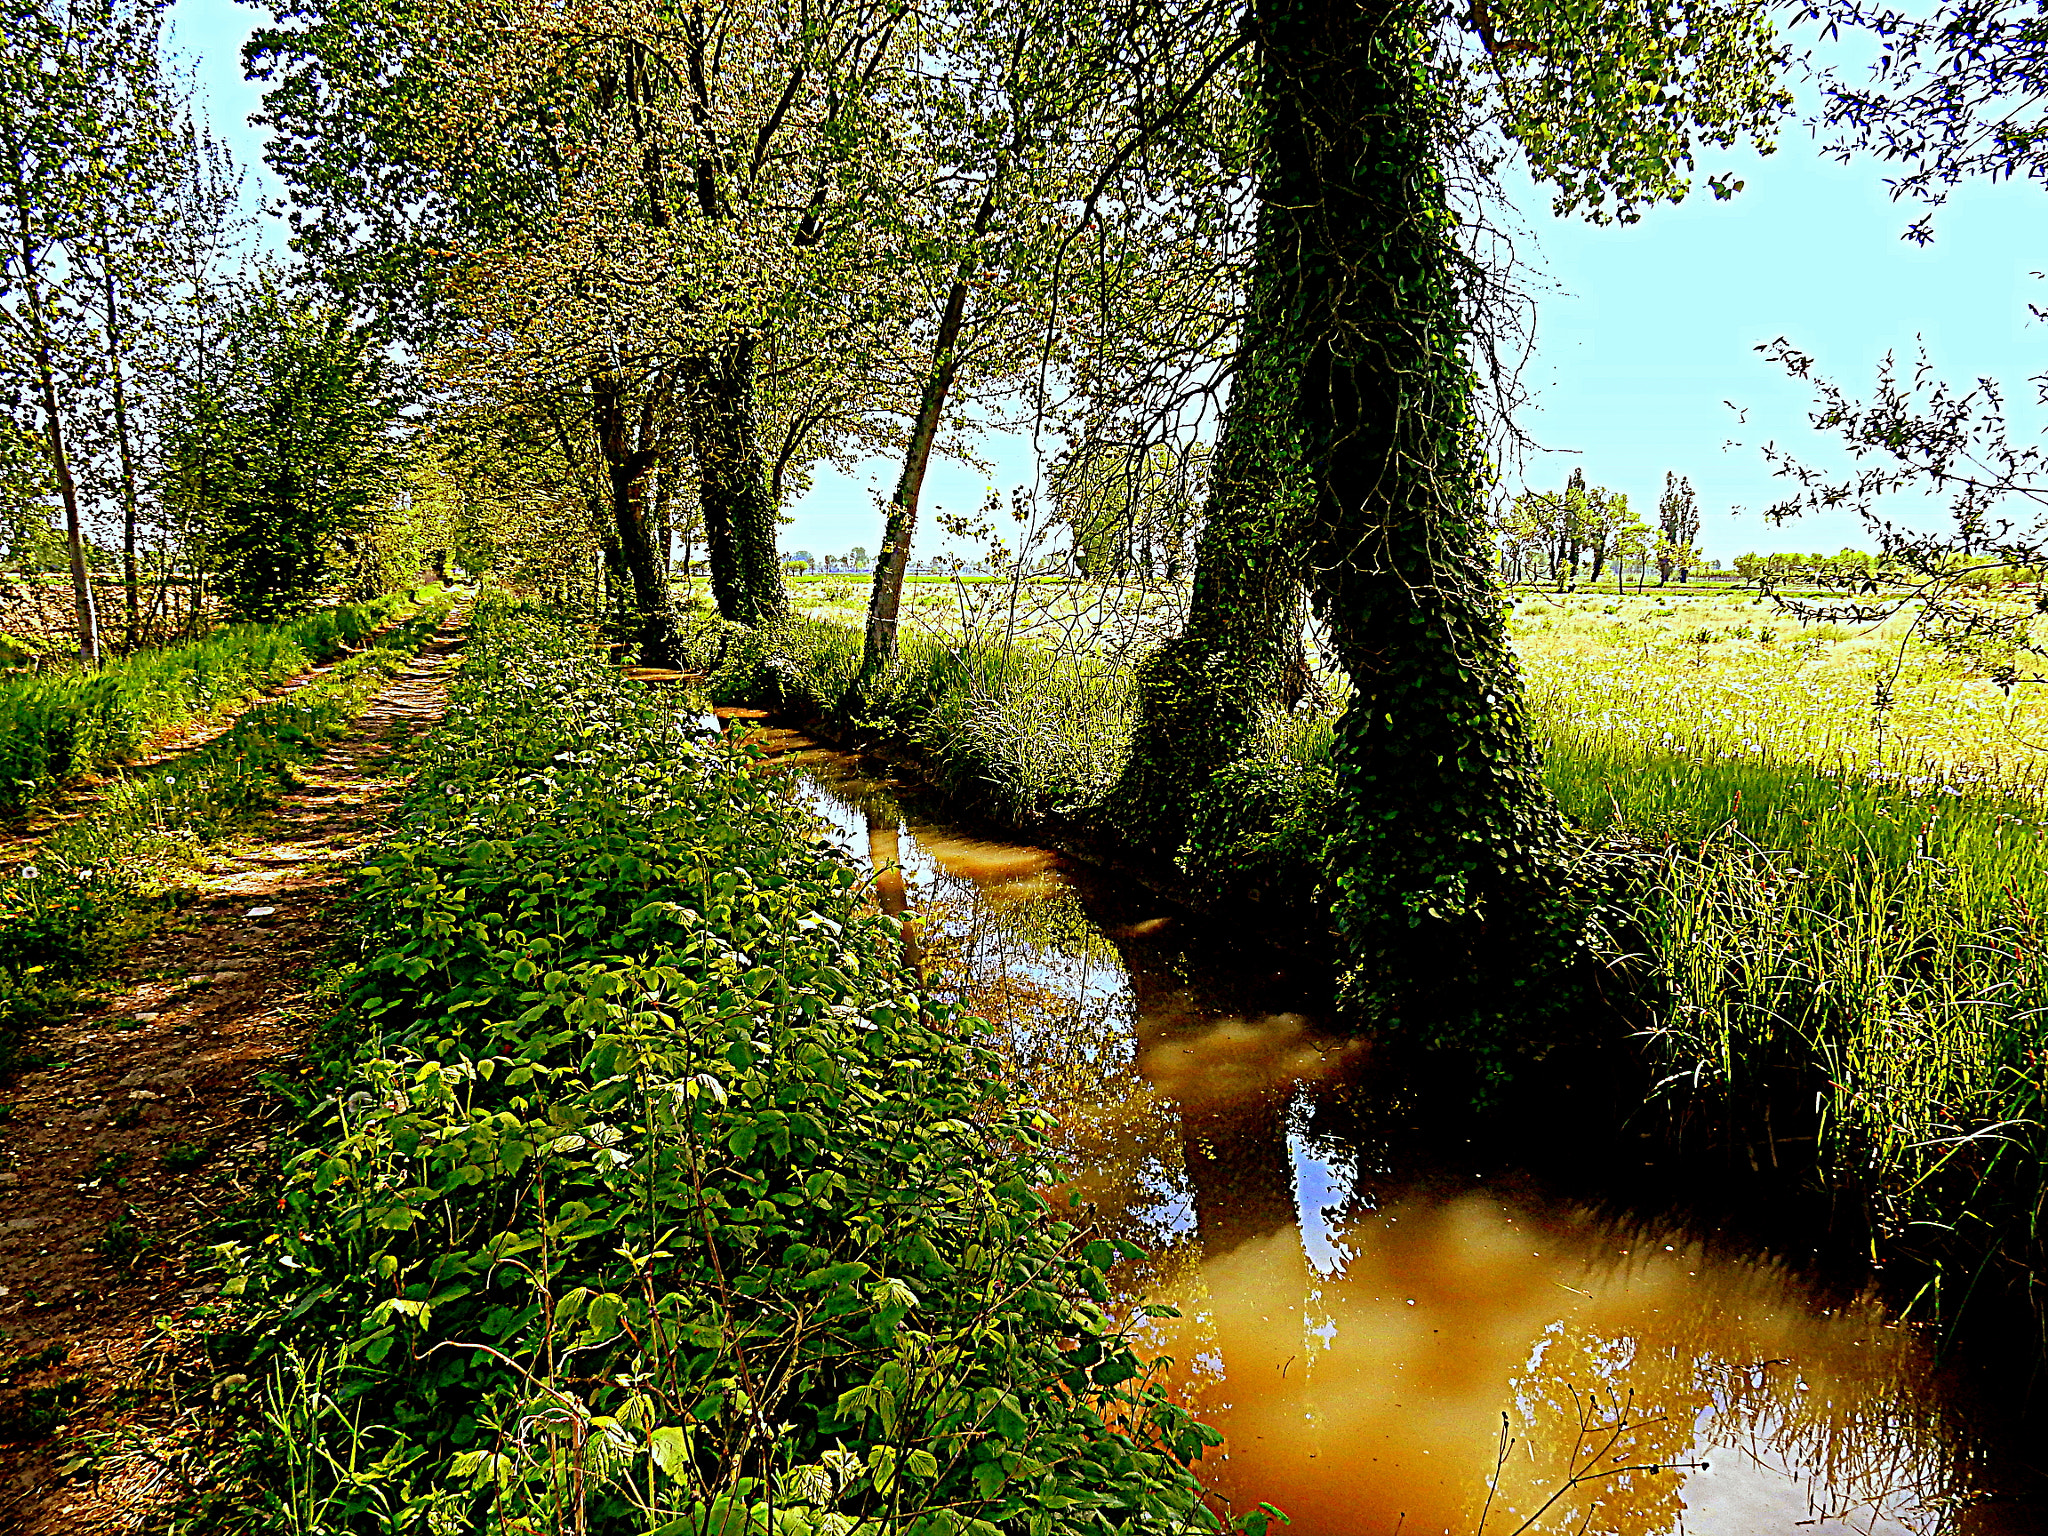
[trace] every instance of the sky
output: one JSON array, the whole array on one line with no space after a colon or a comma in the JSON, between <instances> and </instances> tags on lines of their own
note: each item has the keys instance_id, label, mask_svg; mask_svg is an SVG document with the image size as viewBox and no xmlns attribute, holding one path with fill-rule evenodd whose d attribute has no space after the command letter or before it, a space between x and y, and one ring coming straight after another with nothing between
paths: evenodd
<instances>
[{"instance_id":1,"label":"sky","mask_svg":"<svg viewBox=\"0 0 2048 1536\"><path fill-rule=\"evenodd\" d=\"M1935 243L1918 248L1899 237L1920 210L1892 202L1875 162L1833 163L1798 121L1785 124L1777 153L1730 152L1702 161L1701 190L1681 205L1653 210L1636 225L1595 227L1551 216L1546 195L1523 179L1508 188L1532 235L1547 287L1538 291L1535 351L1524 376L1535 398L1521 425L1544 447L1524 468L1531 486L1557 485L1578 465L1592 483L1621 491L1651 523L1667 470L1689 477L1702 506L1702 545L1723 561L1745 550L1828 550L1868 543L1847 513L1771 527L1757 514L1784 493L1758 450L1771 440L1823 465L1840 462L1806 422L1811 392L1786 379L1754 350L1780 336L1816 358L1818 372L1864 394L1887 351L1909 359L1923 339L1937 370L1951 379L1999 378L2027 421L2028 380L2048 363L2028 302L2048 304L2048 283L2032 275L2048 266L2048 193L2030 183L1965 186L1935 218ZM240 77L239 46L260 13L224 0L175 0L173 43L192 58L216 128L254 170L257 189L274 198L280 189L260 168L261 137L246 121L261 92ZM894 465L877 461L852 478L827 470L793 508L781 544L823 555L875 547ZM975 512L992 484L989 474L941 462L929 477L916 558L942 550L937 511ZM1032 481L1035 461L1028 438L986 440L997 489ZM1708 170L1732 169L1746 185L1731 202L1715 202L1702 188Z\"/></svg>"}]
</instances>

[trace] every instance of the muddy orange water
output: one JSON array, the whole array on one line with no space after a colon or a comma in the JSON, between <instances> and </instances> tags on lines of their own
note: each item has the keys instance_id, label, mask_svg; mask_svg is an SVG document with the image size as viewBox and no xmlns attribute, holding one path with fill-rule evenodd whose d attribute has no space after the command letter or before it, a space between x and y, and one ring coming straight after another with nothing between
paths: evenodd
<instances>
[{"instance_id":1,"label":"muddy orange water","mask_svg":"<svg viewBox=\"0 0 2048 1536\"><path fill-rule=\"evenodd\" d=\"M757 733L848 850L876 868L878 899L913 914L933 982L956 989L998 1030L1022 1084L1059 1117L1058 1147L1090 1223L1145 1250L1113 1276L1131 1316L1144 1300L1178 1309L1141 1327L1173 1390L1226 1437L1201 1470L1218 1502L1285 1510L1297 1536L1508 1536L1520 1532L1769 1536L1811 1532L2010 1533L2040 1529L2030 1503L1986 1491L2018 1482L2012 1453L1996 1451L1937 1383L1923 1342L1868 1300L1845 1301L1770 1259L1665 1219L1634 1219L1549 1197L1518 1173L1405 1164L1371 1133L1369 1043L1328 1031L1269 952L1219 941L1217 927L1042 849L966 836L846 758L783 730Z\"/></svg>"}]
</instances>

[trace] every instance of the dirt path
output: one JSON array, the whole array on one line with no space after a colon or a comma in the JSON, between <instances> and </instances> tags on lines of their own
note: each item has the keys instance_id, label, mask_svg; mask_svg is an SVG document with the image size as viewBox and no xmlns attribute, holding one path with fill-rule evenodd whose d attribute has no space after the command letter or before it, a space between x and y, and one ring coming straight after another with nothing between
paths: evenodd
<instances>
[{"instance_id":1,"label":"dirt path","mask_svg":"<svg viewBox=\"0 0 2048 1536\"><path fill-rule=\"evenodd\" d=\"M0 1505L0 1533L137 1531L179 1491L189 1450L177 1432L192 1410L180 1397L184 1343L213 1293L200 1236L219 1214L245 1198L283 1104L259 1082L264 1073L288 1074L307 1023L302 1002L316 959L338 934L334 910L348 865L387 822L404 782L389 773L391 752L438 719L446 702L440 672L460 643L453 620L415 662L381 691L351 734L297 773L302 783L254 833L222 848L210 862L203 898L125 958L108 1003L29 1039L27 1069L4 1097L12 1103L0 1128Z\"/></svg>"},{"instance_id":2,"label":"dirt path","mask_svg":"<svg viewBox=\"0 0 2048 1536\"><path fill-rule=\"evenodd\" d=\"M360 644L345 645L328 660L242 699L190 720L166 726L141 745L135 757L78 776L57 788L49 803L33 809L24 826L0 830L0 874L34 857L43 839L91 813L111 789L173 759L189 754L227 734L246 713L317 682L356 653L376 646L405 619L399 619L368 633Z\"/></svg>"}]
</instances>

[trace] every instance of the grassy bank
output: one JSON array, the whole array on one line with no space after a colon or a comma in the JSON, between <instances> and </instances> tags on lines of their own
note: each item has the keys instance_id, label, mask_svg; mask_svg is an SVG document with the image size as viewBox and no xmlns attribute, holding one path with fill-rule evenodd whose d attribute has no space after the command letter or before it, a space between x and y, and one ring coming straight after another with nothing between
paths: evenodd
<instances>
[{"instance_id":1,"label":"grassy bank","mask_svg":"<svg viewBox=\"0 0 2048 1536\"><path fill-rule=\"evenodd\" d=\"M245 712L227 732L201 748L116 784L81 817L44 838L31 859L0 880L0 1067L11 1061L22 1031L54 1010L69 1008L100 962L126 948L149 918L172 899L198 848L219 839L270 803L293 769L349 727L390 676L404 666L436 630L449 608L445 600L432 603L315 681Z\"/></svg>"},{"instance_id":2,"label":"grassy bank","mask_svg":"<svg viewBox=\"0 0 2048 1536\"><path fill-rule=\"evenodd\" d=\"M410 597L396 594L369 602L322 609L287 623L231 625L189 644L133 653L93 670L71 667L0 677L0 817L17 813L72 776L97 770L133 754L148 738L165 728L199 718L297 674L356 643L412 605Z\"/></svg>"},{"instance_id":3,"label":"grassy bank","mask_svg":"<svg viewBox=\"0 0 2048 1536\"><path fill-rule=\"evenodd\" d=\"M1514 621L1551 788L1580 827L1625 851L1622 910L1609 915L1607 961L1632 1005L1655 1090L1650 1109L1674 1137L1761 1167L1807 1168L1852 1192L1890 1252L1922 1260L1914 1313L1955 1326L1972 1296L2017 1295L2048 1270L2048 1240L2033 1218L2048 1187L2042 1058L2048 1047L2048 837L2040 760L2027 749L2043 706L2006 700L1947 657L1907 647L1894 634L1802 629L1741 595L1712 598L1525 600ZM1003 650L937 631L906 635L899 671L863 695L852 694L860 638L851 625L813 614L772 637L734 635L705 620L699 652L723 698L817 713L843 733L911 746L939 785L971 806L1019 824L1086 827L1122 767L1133 716L1128 673L1094 656L1059 657L1025 643ZM1261 752L1234 766L1201 805L1180 866L1200 885L1313 913L1331 771L1333 710L1273 719ZM1877 680L1893 690L1885 712L1870 707Z\"/></svg>"},{"instance_id":4,"label":"grassy bank","mask_svg":"<svg viewBox=\"0 0 2048 1536\"><path fill-rule=\"evenodd\" d=\"M598 662L578 633L532 612L480 604L445 724L431 737L399 830L362 875L360 964L340 978L277 1201L242 1241L222 1247L256 1409L249 1461L209 1518L289 1532L519 1531L832 1533L1167 1532L1213 1525L1185 1467L1209 1436L1156 1394L1099 1308L1112 1245L1079 1248L1040 1200L1039 1125L1009 1102L976 1025L925 997L901 959L902 935L779 788L730 743L705 737Z\"/></svg>"}]
</instances>

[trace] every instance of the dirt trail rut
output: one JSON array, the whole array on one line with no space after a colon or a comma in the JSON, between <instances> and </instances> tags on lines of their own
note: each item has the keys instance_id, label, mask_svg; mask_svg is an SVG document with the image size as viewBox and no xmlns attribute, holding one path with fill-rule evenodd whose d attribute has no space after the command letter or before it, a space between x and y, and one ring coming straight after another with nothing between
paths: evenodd
<instances>
[{"instance_id":1,"label":"dirt trail rut","mask_svg":"<svg viewBox=\"0 0 2048 1536\"><path fill-rule=\"evenodd\" d=\"M391 753L438 720L446 704L442 673L461 641L453 619L406 671L391 679L348 735L306 767L275 813L212 859L202 898L129 954L110 982L110 1000L29 1040L30 1057L46 1062L0 1094L12 1107L0 1129L0 1453L0 1532L81 1534L141 1529L185 1484L196 1445L181 1431L196 1409L179 1398L181 1344L216 1289L204 1268L200 1235L221 1212L246 1198L284 1106L260 1078L293 1073L307 1021L302 1005L316 959L338 934L334 909L348 866L388 823L404 783L389 772Z\"/></svg>"}]
</instances>

